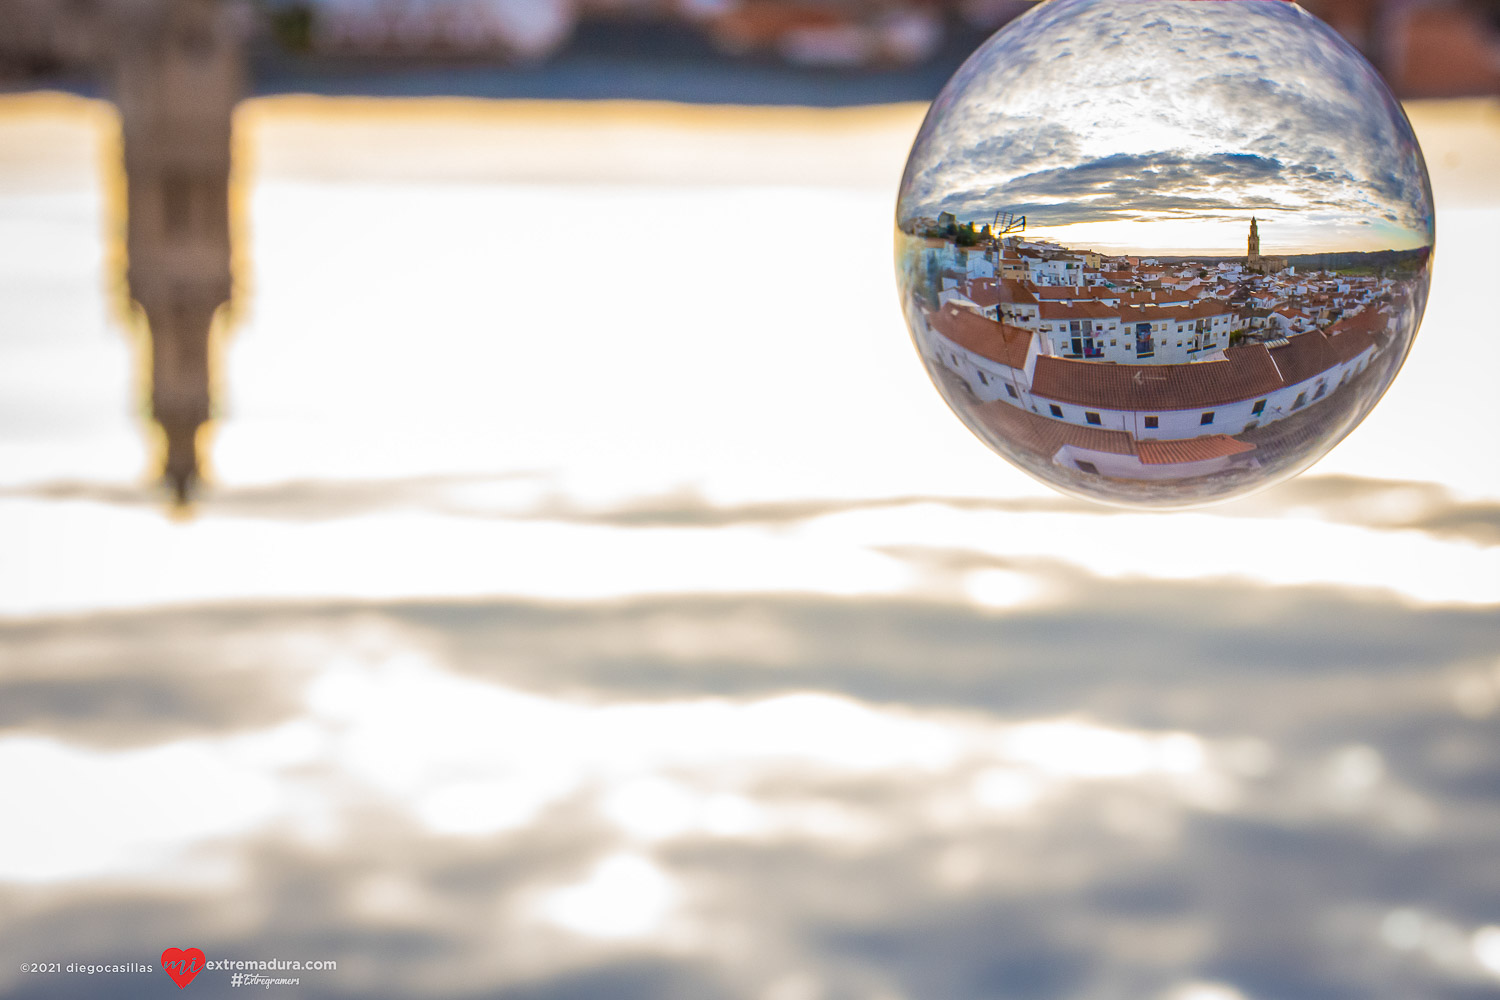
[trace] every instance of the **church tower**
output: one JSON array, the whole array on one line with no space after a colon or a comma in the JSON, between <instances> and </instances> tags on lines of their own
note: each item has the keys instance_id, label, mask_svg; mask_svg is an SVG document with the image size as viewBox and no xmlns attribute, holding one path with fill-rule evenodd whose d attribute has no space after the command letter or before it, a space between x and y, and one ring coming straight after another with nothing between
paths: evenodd
<instances>
[{"instance_id":1,"label":"church tower","mask_svg":"<svg viewBox=\"0 0 1500 1000\"><path fill-rule=\"evenodd\" d=\"M1247 268L1252 271L1259 270L1260 262L1260 241L1256 219L1252 216L1247 243Z\"/></svg>"},{"instance_id":2,"label":"church tower","mask_svg":"<svg viewBox=\"0 0 1500 1000\"><path fill-rule=\"evenodd\" d=\"M234 7L216 0L135 0L103 9L119 11L120 21L107 24L116 99L120 112L127 191L127 280L130 296L145 311L151 342L151 415L164 433L164 473L179 502L186 501L200 478L199 429L212 418L209 336L215 313L230 299L232 290L229 192L232 114L245 89L244 48Z\"/></svg>"}]
</instances>

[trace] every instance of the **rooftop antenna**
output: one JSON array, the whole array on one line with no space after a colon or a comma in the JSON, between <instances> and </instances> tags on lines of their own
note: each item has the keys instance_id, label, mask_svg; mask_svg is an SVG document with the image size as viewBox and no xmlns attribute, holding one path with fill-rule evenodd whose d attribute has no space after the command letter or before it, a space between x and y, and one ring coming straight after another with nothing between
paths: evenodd
<instances>
[{"instance_id":1,"label":"rooftop antenna","mask_svg":"<svg viewBox=\"0 0 1500 1000\"><path fill-rule=\"evenodd\" d=\"M991 228L992 244L998 253L1005 237L1017 233L1024 232L1026 224L1025 216L1003 211L997 211Z\"/></svg>"},{"instance_id":2,"label":"rooftop antenna","mask_svg":"<svg viewBox=\"0 0 1500 1000\"><path fill-rule=\"evenodd\" d=\"M992 228L992 233L997 239L1001 237L1015 233L1023 232L1026 226L1026 219L1024 215L1020 215L997 210Z\"/></svg>"}]
</instances>

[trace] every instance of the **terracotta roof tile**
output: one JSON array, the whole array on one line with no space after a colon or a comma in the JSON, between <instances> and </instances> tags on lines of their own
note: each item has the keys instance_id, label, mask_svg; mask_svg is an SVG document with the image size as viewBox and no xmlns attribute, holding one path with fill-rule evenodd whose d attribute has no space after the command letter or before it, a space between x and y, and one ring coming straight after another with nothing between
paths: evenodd
<instances>
[{"instance_id":1,"label":"terracotta roof tile","mask_svg":"<svg viewBox=\"0 0 1500 1000\"><path fill-rule=\"evenodd\" d=\"M1264 345L1257 344L1225 349L1223 360L1176 365L1146 365L1108 364L1039 356L1032 382L1033 392L1040 396L1074 404L1140 412L1209 408L1268 394L1285 384Z\"/></svg>"},{"instance_id":2,"label":"terracotta roof tile","mask_svg":"<svg viewBox=\"0 0 1500 1000\"><path fill-rule=\"evenodd\" d=\"M1270 347L1259 343L1225 349L1223 359L1176 365L1105 364L1043 356L1038 359L1032 382L1033 391L1042 397L1069 403L1129 411L1174 410L1209 408L1266 395L1283 387L1306 381L1338 364L1348 362L1376 345L1370 331L1381 326L1380 318L1363 319L1363 315L1333 325L1327 333L1316 330L1290 337L1285 343ZM1135 312L1150 318L1146 310L1121 310L1128 322Z\"/></svg>"},{"instance_id":3,"label":"terracotta roof tile","mask_svg":"<svg viewBox=\"0 0 1500 1000\"><path fill-rule=\"evenodd\" d=\"M1184 318L1183 310L1179 307L1152 304L1135 306L1123 303L1117 310L1121 318L1124 322L1172 321L1179 320Z\"/></svg>"},{"instance_id":4,"label":"terracotta roof tile","mask_svg":"<svg viewBox=\"0 0 1500 1000\"><path fill-rule=\"evenodd\" d=\"M1137 442L1137 453L1144 464L1162 465L1194 462L1239 454L1254 450L1255 446L1226 435L1218 434L1184 439L1162 440L1144 440Z\"/></svg>"},{"instance_id":5,"label":"terracotta roof tile","mask_svg":"<svg viewBox=\"0 0 1500 1000\"><path fill-rule=\"evenodd\" d=\"M1024 368L1032 336L1031 331L992 320L950 302L939 311L928 315L928 323L936 331L954 343L978 355L1016 369Z\"/></svg>"},{"instance_id":6,"label":"terracotta roof tile","mask_svg":"<svg viewBox=\"0 0 1500 1000\"><path fill-rule=\"evenodd\" d=\"M1346 333L1362 333L1368 335L1384 332L1389 320L1389 314L1381 310L1373 309L1366 309L1359 313L1343 318L1329 328L1328 332L1331 337L1339 337Z\"/></svg>"},{"instance_id":7,"label":"terracotta roof tile","mask_svg":"<svg viewBox=\"0 0 1500 1000\"><path fill-rule=\"evenodd\" d=\"M998 305L1004 300L997 282L993 279L978 279L969 283L968 296L971 300L983 308L988 308Z\"/></svg>"},{"instance_id":8,"label":"terracotta roof tile","mask_svg":"<svg viewBox=\"0 0 1500 1000\"><path fill-rule=\"evenodd\" d=\"M1035 293L1038 300L1071 301L1096 299L1102 297L1117 298L1121 293L1101 286L1079 286L1066 285L1062 286L1042 286L1037 288Z\"/></svg>"},{"instance_id":9,"label":"terracotta roof tile","mask_svg":"<svg viewBox=\"0 0 1500 1000\"><path fill-rule=\"evenodd\" d=\"M1050 300L1071 300L1079 297L1083 293L1080 287L1069 285L1067 286L1041 286L1037 288L1035 293L1038 299L1043 301Z\"/></svg>"},{"instance_id":10,"label":"terracotta roof tile","mask_svg":"<svg viewBox=\"0 0 1500 1000\"><path fill-rule=\"evenodd\" d=\"M1342 328L1337 324L1329 331L1333 336L1315 330L1289 337L1287 345L1270 348L1270 354L1286 383L1290 385L1310 379L1339 363L1350 361L1364 351L1375 346L1369 331L1356 327Z\"/></svg>"},{"instance_id":11,"label":"terracotta roof tile","mask_svg":"<svg viewBox=\"0 0 1500 1000\"><path fill-rule=\"evenodd\" d=\"M1025 283L1012 279L1004 279L1001 284L1002 296L1002 301L1017 304L1037 304L1037 298L1033 292Z\"/></svg>"},{"instance_id":12,"label":"terracotta roof tile","mask_svg":"<svg viewBox=\"0 0 1500 1000\"><path fill-rule=\"evenodd\" d=\"M1049 458L1065 445L1091 451L1121 455L1137 455L1143 464L1164 465L1195 462L1241 454L1255 449L1255 445L1224 435L1211 435L1188 439L1135 441L1127 432L1082 426L1035 414L997 399L979 406L979 417L985 425L1026 450Z\"/></svg>"},{"instance_id":13,"label":"terracotta roof tile","mask_svg":"<svg viewBox=\"0 0 1500 1000\"><path fill-rule=\"evenodd\" d=\"M1098 319L1118 319L1120 312L1119 307L1112 307L1090 300L1079 300L1068 302L1043 301L1040 305L1040 317L1045 320Z\"/></svg>"},{"instance_id":14,"label":"terracotta roof tile","mask_svg":"<svg viewBox=\"0 0 1500 1000\"><path fill-rule=\"evenodd\" d=\"M1202 299L1188 306L1179 307L1184 317L1197 318L1206 318L1222 315L1232 315L1233 309L1225 302L1214 299Z\"/></svg>"},{"instance_id":15,"label":"terracotta roof tile","mask_svg":"<svg viewBox=\"0 0 1500 1000\"><path fill-rule=\"evenodd\" d=\"M1024 449L1051 458L1065 443L1088 450L1125 455L1135 454L1135 442L1127 432L1075 425L1053 418L1040 416L1003 401L996 400L979 406L979 416L983 423Z\"/></svg>"}]
</instances>

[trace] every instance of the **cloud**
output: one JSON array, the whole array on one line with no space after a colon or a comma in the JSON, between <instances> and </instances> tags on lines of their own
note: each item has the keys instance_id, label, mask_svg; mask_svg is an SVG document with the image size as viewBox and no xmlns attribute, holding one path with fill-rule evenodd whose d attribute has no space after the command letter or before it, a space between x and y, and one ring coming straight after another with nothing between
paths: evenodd
<instances>
[{"instance_id":1,"label":"cloud","mask_svg":"<svg viewBox=\"0 0 1500 1000\"><path fill-rule=\"evenodd\" d=\"M1284 210L1288 196L1297 198L1304 213L1346 210L1348 201L1332 197L1354 184L1353 179L1334 170L1300 163L1288 165L1277 159L1253 153L1224 153L1196 156L1173 153L1126 154L1118 153L1069 166L1038 170L984 190L961 190L947 194L940 208L971 216L975 206L1000 205L1027 215L1032 224L1055 225L1111 219L1145 221L1163 217L1203 218L1216 215L1237 221L1247 210ZM1273 185L1280 194L1265 193Z\"/></svg>"},{"instance_id":2,"label":"cloud","mask_svg":"<svg viewBox=\"0 0 1500 1000\"><path fill-rule=\"evenodd\" d=\"M350 650L399 643L428 650L456 674L548 696L586 692L603 699L770 696L802 690L832 690L869 702L953 709L970 707L1014 717L1084 710L1118 724L1180 727L1215 733L1242 723L1272 730L1338 707L1338 700L1378 677L1463 666L1500 645L1500 630L1490 608L1414 608L1397 599L1324 587L1268 587L1233 581L1136 581L1126 587L1061 564L914 547L891 553L938 575L999 568L1034 576L1055 596L1043 603L1002 612L925 600L853 600L755 596L670 597L590 604L497 600L310 603L292 606L250 605L127 613L14 627L0 640L0 655L16 673L39 675L47 664L66 664L68 678L8 681L23 696L5 713L9 729L79 740L90 717L120 746L159 741L184 732L235 731L292 720L306 682L323 664L346 660ZM1220 700L1214 693L1238 684L1279 688L1278 704L1252 718L1236 699ZM1177 709L1152 701L1151 692L1169 688L1186 698ZM116 708L117 691L133 687L128 712ZM237 660L252 668L243 682L225 664ZM200 687L178 662L205 676ZM1305 695L1286 695L1306 683Z\"/></svg>"},{"instance_id":3,"label":"cloud","mask_svg":"<svg viewBox=\"0 0 1500 1000\"><path fill-rule=\"evenodd\" d=\"M838 513L930 504L965 510L1023 513L1061 513L1117 516L1124 511L1059 496L1008 498L912 495L848 499L814 499L721 504L691 492L642 497L616 506L582 506L551 496L552 481L540 474L412 477L390 480L301 481L248 487L215 488L201 501L204 514L279 521L323 521L412 507L466 517L549 520L620 527L714 528L740 525L789 526ZM1393 530L1417 530L1439 537L1463 539L1482 546L1500 544L1500 506L1490 501L1461 499L1437 483L1304 474L1267 492L1214 509L1219 516L1276 517L1293 510L1332 522ZM153 489L69 480L0 490L0 497L77 500L134 508L159 508L163 498ZM501 494L506 502L461 500L468 490L483 498L514 488L518 492ZM181 645L162 649L163 663L182 660Z\"/></svg>"},{"instance_id":4,"label":"cloud","mask_svg":"<svg viewBox=\"0 0 1500 1000\"><path fill-rule=\"evenodd\" d=\"M1196 214L1234 209L1325 212L1349 226L1368 216L1394 215L1407 229L1430 235L1432 209L1421 158L1400 110L1368 65L1329 29L1291 5L1247 2L1160 7L1071 0L1034 9L980 49L940 96L912 151L898 213L902 219L948 210L968 219L1023 206L1053 224L1139 217L1141 213Z\"/></svg>"},{"instance_id":5,"label":"cloud","mask_svg":"<svg viewBox=\"0 0 1500 1000\"><path fill-rule=\"evenodd\" d=\"M1414 607L1394 598L1330 587L1265 587L1237 580L1107 580L1058 564L926 548L898 553L936 575L997 567L1047 580L1052 599L999 612L956 601L737 595L559 603L500 600L275 603L164 609L29 623L0 632L5 678L53 678L9 710L6 732L78 741L89 712L108 722L117 693L137 684L136 703L114 746L151 746L182 738L250 747L257 728L315 724L303 693L325 673L378 681L380 659L421 653L438 684L475 698L565 706L626 727L698 704L722 714L752 704L833 706L895 732L980 733L990 748L1037 724L1056 734L1100 731L1111 748L1145 740L1192 750L1183 772L1041 777L1001 758L839 768L799 755L783 728L734 723L778 753L740 755L723 731L686 733L668 762L609 751L536 752L505 764L515 781L581 754L622 764L587 776L524 822L490 834L435 836L401 807L312 757L277 778L332 816L325 826L269 825L196 847L176 864L173 880L0 887L0 930L13 954L51 955L65 941L68 960L150 960L168 945L204 947L212 957L335 957L339 972L305 976L301 996L520 996L549 1000L600 995L710 997L920 995L942 1000L1003 996L1162 995L1182 981L1224 981L1247 995L1357 996L1386 1000L1479 988L1481 972L1386 950L1378 929L1392 908L1418 906L1467 932L1493 920L1500 740L1492 719L1459 712L1454 679L1476 677L1500 692L1495 608ZM679 888L686 922L639 943L600 942L535 922L535 904L623 850L642 852ZM1316 477L1224 510L1271 517L1307 507L1357 522L1398 524L1445 500L1439 487ZM659 823L646 833L613 818L620 789L644 778L704 803L733 792L741 811L785 818L772 832ZM161 976L80 986L59 977L20 978L13 965L0 973L7 994L30 997L159 993ZM504 720L458 712L436 729L442 741ZM351 700L335 746L358 746L362 709ZM440 711L444 703L401 698L394 717ZM214 681L244 672L257 683L212 697ZM495 767L493 759L451 757L450 769ZM407 736L390 761L431 751ZM893 744L898 760L926 760Z\"/></svg>"}]
</instances>

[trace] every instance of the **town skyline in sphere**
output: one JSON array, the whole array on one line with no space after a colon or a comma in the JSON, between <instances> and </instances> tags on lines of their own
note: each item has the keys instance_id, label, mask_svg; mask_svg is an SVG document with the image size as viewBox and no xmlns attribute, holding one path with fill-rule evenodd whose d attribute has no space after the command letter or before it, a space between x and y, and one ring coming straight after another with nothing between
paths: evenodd
<instances>
[{"instance_id":1,"label":"town skyline in sphere","mask_svg":"<svg viewBox=\"0 0 1500 1000\"><path fill-rule=\"evenodd\" d=\"M1062 492L1126 506L1185 507L1244 495L1302 472L1355 428L1389 386L1408 353L1426 303L1434 232L1431 187L1410 123L1372 68L1334 32L1293 4L1242 0L1111 3L1102 0L1048 0L994 36L965 63L933 104L913 146L897 206L897 269L908 326L933 383L961 420L997 453Z\"/></svg>"},{"instance_id":2,"label":"town skyline in sphere","mask_svg":"<svg viewBox=\"0 0 1500 1000\"><path fill-rule=\"evenodd\" d=\"M1339 250L1404 250L1432 244L1434 212L1424 164L1404 114L1373 68L1331 29L1294 4L1254 0L1160 0L1122 5L1089 0L1050 0L1013 22L971 56L934 103L912 149L898 207L898 223L951 211L962 222L988 223L997 209L1027 217L1031 235L1121 253L1234 254L1251 217L1256 217L1268 244L1287 254Z\"/></svg>"}]
</instances>

